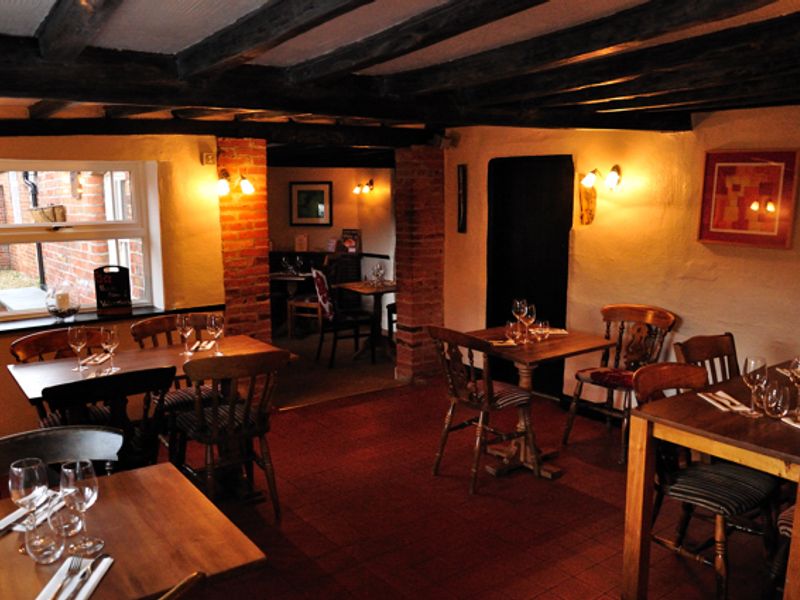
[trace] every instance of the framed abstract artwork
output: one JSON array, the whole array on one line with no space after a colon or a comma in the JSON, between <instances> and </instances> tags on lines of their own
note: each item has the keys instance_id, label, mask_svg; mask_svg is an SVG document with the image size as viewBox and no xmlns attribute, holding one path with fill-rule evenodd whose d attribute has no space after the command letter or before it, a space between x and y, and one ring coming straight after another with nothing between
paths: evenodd
<instances>
[{"instance_id":1,"label":"framed abstract artwork","mask_svg":"<svg viewBox=\"0 0 800 600\"><path fill-rule=\"evenodd\" d=\"M703 242L736 244L785 249L791 246L797 187L797 152L792 150L764 151L732 151L710 152L706 155L699 238Z\"/></svg>"},{"instance_id":2,"label":"framed abstract artwork","mask_svg":"<svg viewBox=\"0 0 800 600\"><path fill-rule=\"evenodd\" d=\"M290 182L290 226L332 226L332 182Z\"/></svg>"}]
</instances>

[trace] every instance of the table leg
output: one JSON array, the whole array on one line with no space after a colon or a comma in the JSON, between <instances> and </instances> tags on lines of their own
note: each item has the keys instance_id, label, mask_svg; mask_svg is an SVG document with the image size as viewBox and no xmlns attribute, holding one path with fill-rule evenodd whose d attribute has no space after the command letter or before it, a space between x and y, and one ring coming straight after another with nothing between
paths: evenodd
<instances>
[{"instance_id":1,"label":"table leg","mask_svg":"<svg viewBox=\"0 0 800 600\"><path fill-rule=\"evenodd\" d=\"M382 345L381 325L382 309L382 301L383 293L377 293L373 295L373 310L370 323L370 332L369 337L363 347L356 353L355 357L360 357L366 350L368 346L371 353L371 361L374 365L376 361L376 352L378 347Z\"/></svg>"},{"instance_id":2,"label":"table leg","mask_svg":"<svg viewBox=\"0 0 800 600\"><path fill-rule=\"evenodd\" d=\"M624 600L647 599L647 594L653 503L655 460L655 441L652 435L652 423L634 415L631 419L629 437L629 448L627 478L623 559L623 575L621 596Z\"/></svg>"},{"instance_id":3,"label":"table leg","mask_svg":"<svg viewBox=\"0 0 800 600\"><path fill-rule=\"evenodd\" d=\"M784 598L800 599L800 535L793 535L791 539L789 555L786 572L786 578L784 588ZM800 485L798 489L794 513L794 523L800 524Z\"/></svg>"}]
</instances>

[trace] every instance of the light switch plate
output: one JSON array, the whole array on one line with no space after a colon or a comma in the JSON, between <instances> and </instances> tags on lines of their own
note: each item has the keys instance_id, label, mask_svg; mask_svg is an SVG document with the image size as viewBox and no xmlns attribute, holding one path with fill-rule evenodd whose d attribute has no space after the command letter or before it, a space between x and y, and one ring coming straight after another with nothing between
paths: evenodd
<instances>
[{"instance_id":1,"label":"light switch plate","mask_svg":"<svg viewBox=\"0 0 800 600\"><path fill-rule=\"evenodd\" d=\"M205 166L208 165L214 165L216 162L216 158L213 152L203 152L201 156L201 164Z\"/></svg>"}]
</instances>

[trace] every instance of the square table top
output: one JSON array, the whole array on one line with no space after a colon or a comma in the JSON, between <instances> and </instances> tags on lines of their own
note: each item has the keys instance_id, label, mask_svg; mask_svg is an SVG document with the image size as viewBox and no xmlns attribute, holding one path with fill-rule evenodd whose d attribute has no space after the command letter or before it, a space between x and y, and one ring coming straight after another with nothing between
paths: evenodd
<instances>
[{"instance_id":1,"label":"square table top","mask_svg":"<svg viewBox=\"0 0 800 600\"><path fill-rule=\"evenodd\" d=\"M204 571L210 579L220 579L262 564L266 559L264 553L257 547L188 480L170 462L98 478L99 492L97 503L86 512L89 532L105 540L104 552L116 559L92 596L92 600L117 600L152 597L162 594L194 571ZM0 538L0 598L34 598L47 583L63 561L48 565L38 565L26 555L17 553L22 534L12 533ZM16 508L9 498L0 501L0 514L7 514Z\"/></svg>"},{"instance_id":2,"label":"square table top","mask_svg":"<svg viewBox=\"0 0 800 600\"><path fill-rule=\"evenodd\" d=\"M338 289L344 289L367 296L368 295L375 295L395 292L397 288L395 281L385 280L381 284L375 285L367 281L360 281L346 282L335 284L331 287Z\"/></svg>"},{"instance_id":3,"label":"square table top","mask_svg":"<svg viewBox=\"0 0 800 600\"><path fill-rule=\"evenodd\" d=\"M612 347L616 344L613 340L606 339L601 335L574 330L570 330L566 335L552 335L545 340L512 346L493 346L491 353L496 356L513 362L530 366L546 361L565 358ZM486 340L505 340L505 327L495 327L486 329L471 331L467 334Z\"/></svg>"}]
</instances>

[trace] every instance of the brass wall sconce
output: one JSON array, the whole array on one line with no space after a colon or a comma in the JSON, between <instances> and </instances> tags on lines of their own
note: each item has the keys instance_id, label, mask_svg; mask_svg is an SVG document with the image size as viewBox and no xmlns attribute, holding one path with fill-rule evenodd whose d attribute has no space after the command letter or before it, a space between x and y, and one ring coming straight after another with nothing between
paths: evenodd
<instances>
[{"instance_id":1,"label":"brass wall sconce","mask_svg":"<svg viewBox=\"0 0 800 600\"><path fill-rule=\"evenodd\" d=\"M579 188L580 212L580 223L586 225L591 224L595 218L597 194L596 185L598 178L602 178L601 172L597 169L593 169L584 176L581 180L581 185ZM611 191L616 190L620 184L621 180L621 169L618 165L614 165L605 177L605 183L607 188Z\"/></svg>"},{"instance_id":2,"label":"brass wall sconce","mask_svg":"<svg viewBox=\"0 0 800 600\"><path fill-rule=\"evenodd\" d=\"M219 171L219 178L217 182L217 190L218 196L226 196L230 194L233 189L238 189L243 195L251 195L255 193L255 189L252 183L243 175L239 175L239 179L234 186L232 186L230 173L224 168Z\"/></svg>"},{"instance_id":3,"label":"brass wall sconce","mask_svg":"<svg viewBox=\"0 0 800 600\"><path fill-rule=\"evenodd\" d=\"M353 188L353 193L357 195L366 194L370 193L374 188L374 184L373 179L371 179L365 183L359 183Z\"/></svg>"},{"instance_id":4,"label":"brass wall sconce","mask_svg":"<svg viewBox=\"0 0 800 600\"><path fill-rule=\"evenodd\" d=\"M614 165L607 174L605 178L606 187L613 192L618 187L621 182L621 169L618 165ZM581 184L586 188L593 188L595 185L598 178L602 177L601 173L598 169L594 169L586 174L581 181Z\"/></svg>"}]
</instances>

